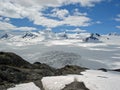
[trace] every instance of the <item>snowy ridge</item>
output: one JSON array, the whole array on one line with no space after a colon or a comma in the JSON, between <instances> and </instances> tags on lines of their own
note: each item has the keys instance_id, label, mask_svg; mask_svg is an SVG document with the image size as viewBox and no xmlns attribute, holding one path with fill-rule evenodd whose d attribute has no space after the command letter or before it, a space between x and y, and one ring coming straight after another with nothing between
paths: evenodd
<instances>
[{"instance_id":1,"label":"snowy ridge","mask_svg":"<svg viewBox=\"0 0 120 90\"><path fill-rule=\"evenodd\" d=\"M95 38L98 40L98 36L94 36L97 34L95 34L91 36L91 34L86 32L76 33L71 34L73 33L62 32L60 33L55 33L49 30L43 30L45 31L33 32L27 32L22 35L12 35L12 37L7 33L6 33L0 37L2 38L1 39L14 42L18 41L23 42L23 43L27 41L27 42L31 43L35 41L37 42L41 41L52 40L61 40L70 39L68 40L74 39L78 39L84 41L85 41L86 38L90 38L90 39L94 41L92 42L96 41ZM86 40L86 42L90 41L91 40ZM3 39L4 38L6 39Z\"/></svg>"}]
</instances>

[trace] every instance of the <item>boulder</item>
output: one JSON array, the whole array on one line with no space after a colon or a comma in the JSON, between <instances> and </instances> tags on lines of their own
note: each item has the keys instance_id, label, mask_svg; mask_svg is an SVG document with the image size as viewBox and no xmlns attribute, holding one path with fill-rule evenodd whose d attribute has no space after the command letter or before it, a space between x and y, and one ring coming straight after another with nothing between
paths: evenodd
<instances>
[{"instance_id":1,"label":"boulder","mask_svg":"<svg viewBox=\"0 0 120 90\"><path fill-rule=\"evenodd\" d=\"M89 90L84 84L83 82L79 82L75 81L70 84L65 86L66 87L61 90Z\"/></svg>"},{"instance_id":2,"label":"boulder","mask_svg":"<svg viewBox=\"0 0 120 90\"><path fill-rule=\"evenodd\" d=\"M120 69L114 69L116 70L112 70L115 71L120 72Z\"/></svg>"},{"instance_id":3,"label":"boulder","mask_svg":"<svg viewBox=\"0 0 120 90\"><path fill-rule=\"evenodd\" d=\"M82 72L86 70L87 68L82 67L74 65L66 65L66 66L57 70L57 74L60 75L74 74L80 74L80 72Z\"/></svg>"},{"instance_id":4,"label":"boulder","mask_svg":"<svg viewBox=\"0 0 120 90\"><path fill-rule=\"evenodd\" d=\"M105 72L107 72L107 69L103 68L99 68L101 69L97 69Z\"/></svg>"}]
</instances>

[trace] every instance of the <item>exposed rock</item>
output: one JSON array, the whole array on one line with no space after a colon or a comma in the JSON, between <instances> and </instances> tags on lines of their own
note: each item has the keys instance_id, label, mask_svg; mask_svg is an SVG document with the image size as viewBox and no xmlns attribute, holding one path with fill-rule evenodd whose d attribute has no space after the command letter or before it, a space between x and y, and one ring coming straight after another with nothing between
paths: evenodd
<instances>
[{"instance_id":1,"label":"exposed rock","mask_svg":"<svg viewBox=\"0 0 120 90\"><path fill-rule=\"evenodd\" d=\"M115 71L120 72L120 69L114 69L116 70L112 70Z\"/></svg>"},{"instance_id":2,"label":"exposed rock","mask_svg":"<svg viewBox=\"0 0 120 90\"><path fill-rule=\"evenodd\" d=\"M27 32L26 34L21 37L23 38L30 37L34 38L38 36L30 32Z\"/></svg>"},{"instance_id":3,"label":"exposed rock","mask_svg":"<svg viewBox=\"0 0 120 90\"><path fill-rule=\"evenodd\" d=\"M45 90L41 81L42 80L37 80L33 82L35 83L35 85L39 87L40 87L41 90Z\"/></svg>"},{"instance_id":4,"label":"exposed rock","mask_svg":"<svg viewBox=\"0 0 120 90\"><path fill-rule=\"evenodd\" d=\"M73 65L66 65L66 66L62 68L57 70L57 74L60 75L75 74L80 74L80 72L85 71L87 68L82 67Z\"/></svg>"},{"instance_id":5,"label":"exposed rock","mask_svg":"<svg viewBox=\"0 0 120 90\"><path fill-rule=\"evenodd\" d=\"M102 42L100 41L99 40L100 34L96 33L97 34L92 33L89 37L86 38L82 41L89 42Z\"/></svg>"},{"instance_id":6,"label":"exposed rock","mask_svg":"<svg viewBox=\"0 0 120 90\"><path fill-rule=\"evenodd\" d=\"M18 69L13 67L7 66L1 66L0 64L0 77L2 81L3 82L0 82L0 83L4 82L14 83L18 83L22 82L26 80L26 73L25 73Z\"/></svg>"},{"instance_id":7,"label":"exposed rock","mask_svg":"<svg viewBox=\"0 0 120 90\"><path fill-rule=\"evenodd\" d=\"M10 87L12 87L16 84L17 84L21 83L26 82L27 78L27 73L26 72L22 72L22 71L15 67L3 65L0 65L0 90L5 90Z\"/></svg>"},{"instance_id":8,"label":"exposed rock","mask_svg":"<svg viewBox=\"0 0 120 90\"><path fill-rule=\"evenodd\" d=\"M66 87L61 90L89 90L84 84L83 82L79 82L75 81L70 84L65 86Z\"/></svg>"},{"instance_id":9,"label":"exposed rock","mask_svg":"<svg viewBox=\"0 0 120 90\"><path fill-rule=\"evenodd\" d=\"M2 36L1 35L1 39L5 38L5 39L9 37L9 35L7 33L5 34Z\"/></svg>"},{"instance_id":10,"label":"exposed rock","mask_svg":"<svg viewBox=\"0 0 120 90\"><path fill-rule=\"evenodd\" d=\"M24 60L24 59L17 55L13 53L9 52L0 52L0 65L6 65L18 67L22 67L26 68L24 67L28 68L29 67L30 69L31 65L29 62L28 62Z\"/></svg>"},{"instance_id":11,"label":"exposed rock","mask_svg":"<svg viewBox=\"0 0 120 90\"><path fill-rule=\"evenodd\" d=\"M107 69L103 68L99 68L101 69L97 69L105 72L107 72Z\"/></svg>"}]
</instances>

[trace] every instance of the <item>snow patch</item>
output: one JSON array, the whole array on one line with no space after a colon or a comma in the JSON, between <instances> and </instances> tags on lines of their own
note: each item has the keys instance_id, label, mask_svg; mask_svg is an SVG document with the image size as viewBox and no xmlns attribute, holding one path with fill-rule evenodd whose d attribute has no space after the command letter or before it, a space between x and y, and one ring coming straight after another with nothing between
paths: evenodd
<instances>
[{"instance_id":1,"label":"snow patch","mask_svg":"<svg viewBox=\"0 0 120 90\"><path fill-rule=\"evenodd\" d=\"M39 88L32 82L29 83L21 84L15 86L15 87L7 89L8 90L40 90L40 88Z\"/></svg>"},{"instance_id":2,"label":"snow patch","mask_svg":"<svg viewBox=\"0 0 120 90\"><path fill-rule=\"evenodd\" d=\"M120 77L119 79L120 73L116 72L104 72L96 70L87 70L86 72L82 72L83 75L74 75L60 76L44 77L42 80L43 85L45 89L46 90L60 90L65 87L66 84L69 84L75 80L79 81L80 82L84 82L87 88L89 88L91 90L120 90Z\"/></svg>"}]
</instances>

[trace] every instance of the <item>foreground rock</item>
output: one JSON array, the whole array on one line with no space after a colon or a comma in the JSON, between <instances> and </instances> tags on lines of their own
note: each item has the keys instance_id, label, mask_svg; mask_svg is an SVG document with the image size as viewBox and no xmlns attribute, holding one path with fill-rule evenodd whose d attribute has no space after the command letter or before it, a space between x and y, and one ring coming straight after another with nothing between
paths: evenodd
<instances>
[{"instance_id":1,"label":"foreground rock","mask_svg":"<svg viewBox=\"0 0 120 90\"><path fill-rule=\"evenodd\" d=\"M57 70L57 74L60 75L74 74L80 74L80 72L82 72L86 70L87 68L73 65L66 65L66 66Z\"/></svg>"},{"instance_id":2,"label":"foreground rock","mask_svg":"<svg viewBox=\"0 0 120 90\"><path fill-rule=\"evenodd\" d=\"M120 72L120 69L114 69L116 70L112 70L115 71Z\"/></svg>"},{"instance_id":3,"label":"foreground rock","mask_svg":"<svg viewBox=\"0 0 120 90\"><path fill-rule=\"evenodd\" d=\"M52 67L48 66L50 65L43 64L39 62L35 62L34 64L31 64L19 56L13 53L9 52L0 52L0 90L5 90L10 87L12 87L16 84L31 82L33 82L38 86L42 89L40 90L44 90L41 82L42 77L49 76L63 75L70 74L81 74L79 73L83 71L87 69L82 67L76 66L68 65L60 69L56 69Z\"/></svg>"},{"instance_id":4,"label":"foreground rock","mask_svg":"<svg viewBox=\"0 0 120 90\"><path fill-rule=\"evenodd\" d=\"M70 84L65 86L66 87L61 90L89 90L84 84L83 82L79 82L75 81Z\"/></svg>"},{"instance_id":5,"label":"foreground rock","mask_svg":"<svg viewBox=\"0 0 120 90\"><path fill-rule=\"evenodd\" d=\"M28 62L24 60L24 59L17 55L13 53L9 52L0 52L0 65L7 65L11 66L20 67L26 68L31 67L31 64Z\"/></svg>"}]
</instances>

